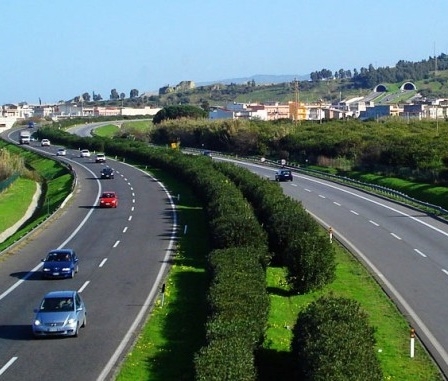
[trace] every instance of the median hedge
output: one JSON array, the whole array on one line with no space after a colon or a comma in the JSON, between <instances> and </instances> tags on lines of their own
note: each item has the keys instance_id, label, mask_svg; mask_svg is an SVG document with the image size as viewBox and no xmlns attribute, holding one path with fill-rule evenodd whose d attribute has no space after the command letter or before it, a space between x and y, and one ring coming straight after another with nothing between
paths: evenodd
<instances>
[{"instance_id":1,"label":"median hedge","mask_svg":"<svg viewBox=\"0 0 448 381\"><path fill-rule=\"evenodd\" d=\"M266 290L264 269L271 254L276 263L287 267L291 288L296 292L304 292L321 288L334 279L335 259L327 237L299 203L284 195L280 187L234 166L213 164L209 158L185 155L177 151L150 147L140 142L94 138L79 138L51 128L41 133L53 141L73 147L91 148L101 144L106 154L144 165L150 165L176 174L177 178L189 185L203 202L209 219L210 232L214 249L208 257L210 280L210 287L208 291L209 310L206 328L206 344L195 356L196 379L201 380L255 380L257 376L255 361L256 351L262 341L267 322L269 301ZM310 362L305 374L311 377L312 372L318 375L313 357L298 352L299 344L293 347L301 361ZM362 364L357 357L352 358L349 352L343 351L338 361L353 369ZM300 318L296 325L295 340L302 345L299 334L308 320ZM354 334L363 350L370 345L370 336L356 335L357 330ZM316 332L306 339L309 346L321 345L322 339ZM355 326L364 326L365 318L362 314L354 314L352 321ZM332 361L330 357L326 364L330 373ZM334 366L336 372L341 364L335 362Z\"/></svg>"},{"instance_id":2,"label":"median hedge","mask_svg":"<svg viewBox=\"0 0 448 381\"><path fill-rule=\"evenodd\" d=\"M300 313L293 330L292 352L297 368L295 379L319 381L356 381L361 380L378 381L383 380L382 371L374 350L375 341L374 334L375 330L368 325L368 316L361 308L358 302L346 298L329 296L320 298L309 305L307 309Z\"/></svg>"},{"instance_id":3,"label":"median hedge","mask_svg":"<svg viewBox=\"0 0 448 381\"><path fill-rule=\"evenodd\" d=\"M320 289L334 280L335 276L335 256L334 251L326 235L322 234L322 230L306 211L299 202L284 195L283 190L278 183L263 178L247 170L228 163L217 162L213 165L233 181L253 206L259 220L268 234L269 249L273 254L273 262L278 265L287 267L288 273L288 282L293 292L304 293Z\"/></svg>"}]
</instances>

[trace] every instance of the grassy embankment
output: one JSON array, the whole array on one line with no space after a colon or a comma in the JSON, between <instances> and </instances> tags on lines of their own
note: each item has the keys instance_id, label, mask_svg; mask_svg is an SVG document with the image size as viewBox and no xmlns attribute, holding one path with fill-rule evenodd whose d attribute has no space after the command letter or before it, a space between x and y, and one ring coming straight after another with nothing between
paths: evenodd
<instances>
[{"instance_id":1,"label":"grassy embankment","mask_svg":"<svg viewBox=\"0 0 448 381\"><path fill-rule=\"evenodd\" d=\"M44 197L40 202L40 206L30 222L26 226L22 226L16 233L0 244L0 251L2 251L30 231L46 220L59 206L72 190L72 175L62 166L57 162L0 140L0 148L7 149L12 155L19 155L25 159L29 168L33 168L30 177L32 180L21 179L25 180L26 186L32 188L31 195L29 195L29 188L25 193L19 192L8 193L8 191L0 193L0 201L5 201L7 200L12 216L8 215L9 222L6 222L6 214L2 208L2 216L1 220L9 227L20 219L23 215L31 200L32 196L36 190L35 181L45 179L45 185L43 185ZM24 186L22 181L17 180L9 190L18 189L14 186Z\"/></svg>"},{"instance_id":2,"label":"grassy embankment","mask_svg":"<svg viewBox=\"0 0 448 381\"><path fill-rule=\"evenodd\" d=\"M1 212L0 225L0 232L4 231L13 225L23 217L29 205L36 190L36 184L33 180L20 177L15 181L6 189L2 192L0 192L0 208Z\"/></svg>"},{"instance_id":3,"label":"grassy embankment","mask_svg":"<svg viewBox=\"0 0 448 381\"><path fill-rule=\"evenodd\" d=\"M178 206L181 226L188 225L188 234L181 236L176 257L167 282L164 303L159 299L135 346L127 356L117 377L119 381L140 379L151 380L162 380L175 379L194 380L193 362L194 354L202 344L203 326L205 315L205 293L206 283L204 258L209 249L203 238L207 236L206 223L198 200L184 187L166 174L153 169L153 173L163 182L173 194L182 194ZM291 372L291 359L289 353L291 338L291 328L294 324L298 313L311 302L323 294L331 293L357 300L369 314L371 325L376 327L376 349L386 380L443 380L436 367L421 345L417 342L416 355L412 360L409 356L409 325L376 282L358 261L342 247L336 244L337 262L337 279L322 291L306 295L292 297L288 294L283 270L278 268L269 268L267 274L268 291L271 297L271 309L265 342L259 355L260 363L260 380L289 380Z\"/></svg>"}]
</instances>

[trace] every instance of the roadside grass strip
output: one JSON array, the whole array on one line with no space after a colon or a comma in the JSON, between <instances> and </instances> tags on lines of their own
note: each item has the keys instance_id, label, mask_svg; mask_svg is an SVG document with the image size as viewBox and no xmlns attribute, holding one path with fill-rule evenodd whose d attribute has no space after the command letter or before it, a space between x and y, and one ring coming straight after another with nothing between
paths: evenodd
<instances>
[{"instance_id":1,"label":"roadside grass strip","mask_svg":"<svg viewBox=\"0 0 448 381\"><path fill-rule=\"evenodd\" d=\"M2 192L0 192L0 208L1 212L0 217L0 232L4 231L12 226L24 216L32 200L33 196L36 191L36 185L35 181L20 177L15 181L6 189Z\"/></svg>"},{"instance_id":2,"label":"roadside grass strip","mask_svg":"<svg viewBox=\"0 0 448 381\"><path fill-rule=\"evenodd\" d=\"M409 348L410 327L399 311L364 267L349 253L339 246L335 244L337 265L335 281L323 290L305 295L293 295L289 294L285 279L285 274L282 268L269 268L267 277L268 289L271 299L271 310L263 350L261 350L259 363L260 381L276 379L278 381L289 380L293 365L290 356L290 347L292 336L292 330L299 312L321 296L329 294L357 300L370 317L370 325L376 328L375 337L377 341L375 348L386 380L419 380L423 381L432 380L436 381L443 380L437 367L420 343L416 339L415 357L410 359Z\"/></svg>"}]
</instances>

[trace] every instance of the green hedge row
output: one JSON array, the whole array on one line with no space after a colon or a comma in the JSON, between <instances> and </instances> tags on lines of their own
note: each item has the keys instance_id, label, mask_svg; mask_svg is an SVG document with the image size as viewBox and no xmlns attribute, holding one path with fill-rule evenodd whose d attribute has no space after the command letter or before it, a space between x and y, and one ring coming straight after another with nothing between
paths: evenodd
<instances>
[{"instance_id":1,"label":"green hedge row","mask_svg":"<svg viewBox=\"0 0 448 381\"><path fill-rule=\"evenodd\" d=\"M299 202L284 195L282 188L277 183L259 176L247 170L228 163L215 162L215 167L222 172L236 184L254 208L258 219L268 234L269 249L273 254L273 263L286 267L288 271L288 280L292 291L302 293L320 289L334 280L336 267L334 250L330 243L327 235L322 233L322 230L317 223L306 211Z\"/></svg>"},{"instance_id":2,"label":"green hedge row","mask_svg":"<svg viewBox=\"0 0 448 381\"><path fill-rule=\"evenodd\" d=\"M269 304L269 298L266 292L266 274L260 262L260 249L255 247L235 247L227 249L216 250L210 253L208 260L212 279L208 297L210 312L206 327L206 333L207 345L202 348L195 357L196 379L205 381L212 380L256 380L255 351L262 344L268 316Z\"/></svg>"},{"instance_id":3,"label":"green hedge row","mask_svg":"<svg viewBox=\"0 0 448 381\"><path fill-rule=\"evenodd\" d=\"M335 260L334 253L327 236L300 204L284 195L282 190L277 184L229 164L217 164L204 157L193 158L175 151L151 148L135 141L103 141L106 153L167 170L189 185L204 203L209 219L211 236L214 250L209 254L208 260L211 279L208 297L210 311L206 326L207 343L195 356L196 379L201 380L255 380L257 376L254 353L262 341L267 319L269 301L266 289L264 268L269 251L274 254L273 260L278 264L287 267L289 281L293 290L302 293L321 288L333 280L335 275ZM373 350L373 330L367 326L367 318L352 301L323 301L313 304L298 317L294 331L293 352L298 364L298 374L305 379L321 380L328 379L348 379L363 367L370 376L362 378L375 380L381 374ZM98 141L91 138L77 142L76 138L70 138L78 144L91 149ZM342 351L339 343L344 346Z\"/></svg>"},{"instance_id":4,"label":"green hedge row","mask_svg":"<svg viewBox=\"0 0 448 381\"><path fill-rule=\"evenodd\" d=\"M258 222L251 206L231 181L223 174L215 169L209 159L204 157L192 157L173 150L154 148L140 142L105 140L97 138L85 138L73 137L55 129L41 129L40 133L58 143L92 149L101 145L108 155L113 155L144 165L150 165L176 174L177 178L190 186L202 201L208 214L212 246L215 250L209 254L208 259L211 286L208 293L209 311L206 327L206 344L195 356L196 378L202 380L222 380L226 379L255 380L256 371L255 362L255 352L263 340L269 308L269 300L266 290L266 280L265 267L268 254L266 233Z\"/></svg>"}]
</instances>

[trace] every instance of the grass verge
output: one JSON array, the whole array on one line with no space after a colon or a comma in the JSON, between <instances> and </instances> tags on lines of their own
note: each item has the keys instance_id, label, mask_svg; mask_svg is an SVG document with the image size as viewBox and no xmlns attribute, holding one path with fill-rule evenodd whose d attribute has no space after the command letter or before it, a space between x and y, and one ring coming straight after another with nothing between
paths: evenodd
<instances>
[{"instance_id":1,"label":"grass verge","mask_svg":"<svg viewBox=\"0 0 448 381\"><path fill-rule=\"evenodd\" d=\"M292 361L289 350L292 337L292 329L295 323L298 313L306 308L308 304L325 294L346 297L358 301L369 316L370 325L376 327L375 337L377 341L375 348L386 380L413 380L418 381L443 380L437 367L420 343L416 341L415 358L410 358L409 353L410 327L399 311L360 262L339 245L335 245L337 266L335 281L323 290L305 295L299 295L291 296L288 292L283 269L269 267L267 275L268 291L271 298L271 311L264 345L259 355L260 380L289 380L292 367Z\"/></svg>"},{"instance_id":2,"label":"grass verge","mask_svg":"<svg viewBox=\"0 0 448 381\"><path fill-rule=\"evenodd\" d=\"M18 177L7 189L0 193L0 208L1 212L0 225L0 231L2 232L9 228L22 218L26 212L31 202L33 196L36 191L36 182L30 179Z\"/></svg>"},{"instance_id":3,"label":"grass verge","mask_svg":"<svg viewBox=\"0 0 448 381\"><path fill-rule=\"evenodd\" d=\"M42 195L37 209L29 222L20 228L16 233L0 244L0 252L9 247L15 242L46 220L61 204L70 193L72 189L73 181L73 176L62 164L52 159L46 158L27 150L0 140L0 148L6 149L25 158L28 167L32 169L35 175L36 181L46 179L42 184ZM29 200L25 207L29 207Z\"/></svg>"},{"instance_id":4,"label":"grass verge","mask_svg":"<svg viewBox=\"0 0 448 381\"><path fill-rule=\"evenodd\" d=\"M180 199L177 203L179 230L179 239L169 276L166 282L165 295L163 303L160 295L151 313L150 320L143 328L134 347L126 357L121 369L116 379L120 381L148 380L194 380L193 359L194 355L204 343L206 311L206 292L208 288L208 282L205 270L205 257L209 250L206 219L201 205L190 191L161 171L152 171L154 175L165 184L172 194L180 195ZM187 233L183 235L186 226Z\"/></svg>"}]
</instances>

